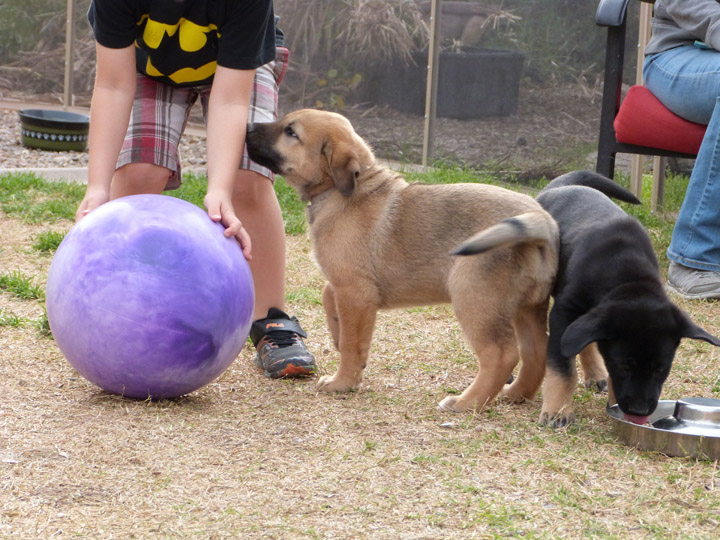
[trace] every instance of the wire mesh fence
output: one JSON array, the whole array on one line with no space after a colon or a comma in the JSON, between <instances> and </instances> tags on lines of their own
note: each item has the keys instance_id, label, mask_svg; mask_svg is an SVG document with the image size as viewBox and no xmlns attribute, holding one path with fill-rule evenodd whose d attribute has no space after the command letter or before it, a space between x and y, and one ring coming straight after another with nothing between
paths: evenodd
<instances>
[{"instance_id":1,"label":"wire mesh fence","mask_svg":"<svg viewBox=\"0 0 720 540\"><path fill-rule=\"evenodd\" d=\"M430 40L439 52L436 114L431 144L432 162L491 169L502 175L532 178L582 166L591 166L598 130L605 32L594 24L595 0L312 0L275 0L275 10L290 53L289 69L280 89L280 114L302 107L331 109L347 116L380 157L406 163L421 163L426 126L426 86ZM86 15L90 0L6 0L0 4L0 98L32 102L89 105L94 75L94 41ZM431 36L433 2L440 3L438 35ZM636 39L634 22L629 21L629 40Z\"/></svg>"}]
</instances>

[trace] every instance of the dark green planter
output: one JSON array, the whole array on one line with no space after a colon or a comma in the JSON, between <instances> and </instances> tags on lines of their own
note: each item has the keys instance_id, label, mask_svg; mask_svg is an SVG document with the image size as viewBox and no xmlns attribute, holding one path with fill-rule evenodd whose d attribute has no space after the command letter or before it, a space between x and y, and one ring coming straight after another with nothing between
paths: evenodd
<instances>
[{"instance_id":1,"label":"dark green planter","mask_svg":"<svg viewBox=\"0 0 720 540\"><path fill-rule=\"evenodd\" d=\"M436 112L438 116L461 119L511 115L517 112L520 81L524 66L525 54L514 51L465 47L459 52L440 52L437 105ZM424 115L427 68L427 51L413 54L414 65L397 61L381 76L375 89L377 101L402 112Z\"/></svg>"},{"instance_id":2,"label":"dark green planter","mask_svg":"<svg viewBox=\"0 0 720 540\"><path fill-rule=\"evenodd\" d=\"M35 109L26 109L19 112L21 124L21 136L22 144L28 147L46 150L63 151L82 151L86 150L89 128L89 117L86 115L62 111Z\"/></svg>"}]
</instances>

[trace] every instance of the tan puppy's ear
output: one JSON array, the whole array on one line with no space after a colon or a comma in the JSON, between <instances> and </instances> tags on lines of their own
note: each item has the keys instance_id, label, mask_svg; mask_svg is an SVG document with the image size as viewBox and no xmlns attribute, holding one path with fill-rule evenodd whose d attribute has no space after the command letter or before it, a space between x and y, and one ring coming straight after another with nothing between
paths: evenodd
<instances>
[{"instance_id":1,"label":"tan puppy's ear","mask_svg":"<svg viewBox=\"0 0 720 540\"><path fill-rule=\"evenodd\" d=\"M342 195L348 197L353 194L355 187L355 181L361 171L360 163L357 154L347 145L342 143L336 144L327 141L323 146L323 153L328 162L330 175L336 187Z\"/></svg>"}]
</instances>

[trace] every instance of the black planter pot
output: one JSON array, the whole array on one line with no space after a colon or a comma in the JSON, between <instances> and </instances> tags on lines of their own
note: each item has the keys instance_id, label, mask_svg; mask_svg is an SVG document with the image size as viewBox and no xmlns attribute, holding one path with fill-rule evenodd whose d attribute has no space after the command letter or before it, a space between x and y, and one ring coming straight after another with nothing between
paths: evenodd
<instances>
[{"instance_id":1,"label":"black planter pot","mask_svg":"<svg viewBox=\"0 0 720 540\"><path fill-rule=\"evenodd\" d=\"M440 52L436 114L442 117L466 119L490 116L505 116L513 114L517 111L519 88L525 56L522 52L467 47L458 52ZM427 51L413 54L414 65L397 61L377 77L374 92L374 100L402 112L424 115L427 68Z\"/></svg>"},{"instance_id":2,"label":"black planter pot","mask_svg":"<svg viewBox=\"0 0 720 540\"><path fill-rule=\"evenodd\" d=\"M21 141L24 146L46 150L63 151L84 151L87 145L89 126L89 117L81 114L64 111L41 109L22 109L19 113L21 124Z\"/></svg>"}]
</instances>

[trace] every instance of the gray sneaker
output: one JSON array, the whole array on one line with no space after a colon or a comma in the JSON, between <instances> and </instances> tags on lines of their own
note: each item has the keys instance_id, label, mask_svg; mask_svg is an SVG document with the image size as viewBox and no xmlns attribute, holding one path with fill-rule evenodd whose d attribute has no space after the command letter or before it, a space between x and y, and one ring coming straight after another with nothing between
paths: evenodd
<instances>
[{"instance_id":1,"label":"gray sneaker","mask_svg":"<svg viewBox=\"0 0 720 540\"><path fill-rule=\"evenodd\" d=\"M701 270L687 267L671 261L668 272L667 288L672 291L687 299L720 299L720 272Z\"/></svg>"}]
</instances>

